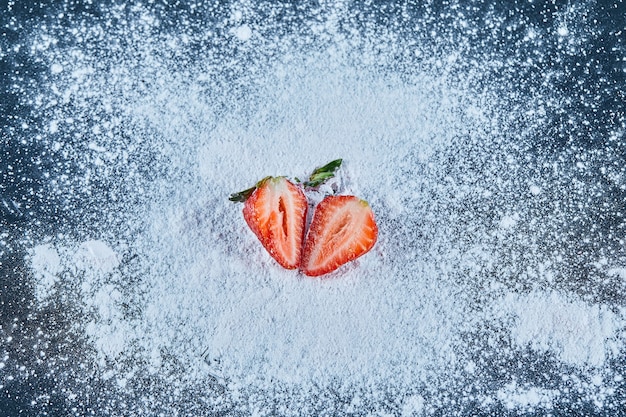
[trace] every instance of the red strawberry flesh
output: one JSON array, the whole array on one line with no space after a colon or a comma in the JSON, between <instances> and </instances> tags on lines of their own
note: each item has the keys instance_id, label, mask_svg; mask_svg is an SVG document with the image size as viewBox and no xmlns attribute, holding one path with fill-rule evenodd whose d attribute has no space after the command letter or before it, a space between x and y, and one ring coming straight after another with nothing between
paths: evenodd
<instances>
[{"instance_id":1,"label":"red strawberry flesh","mask_svg":"<svg viewBox=\"0 0 626 417\"><path fill-rule=\"evenodd\" d=\"M296 269L300 263L305 229L306 217L308 206L303 191L284 177L268 177L258 183L256 188L244 203L243 214L246 222L268 252L279 264L288 269Z\"/></svg>"},{"instance_id":2,"label":"red strawberry flesh","mask_svg":"<svg viewBox=\"0 0 626 417\"><path fill-rule=\"evenodd\" d=\"M309 231L306 238L303 250L301 269L304 274L310 276L317 276L332 272L344 264L353 260L368 252L374 245L377 239L378 230L371 207L365 201L353 196L329 196L319 203L315 210Z\"/></svg>"}]
</instances>

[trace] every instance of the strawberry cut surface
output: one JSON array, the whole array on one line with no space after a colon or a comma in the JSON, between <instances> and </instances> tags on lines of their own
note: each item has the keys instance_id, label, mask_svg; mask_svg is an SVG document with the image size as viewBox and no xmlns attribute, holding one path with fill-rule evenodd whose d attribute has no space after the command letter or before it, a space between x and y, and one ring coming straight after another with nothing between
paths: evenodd
<instances>
[{"instance_id":1,"label":"strawberry cut surface","mask_svg":"<svg viewBox=\"0 0 626 417\"><path fill-rule=\"evenodd\" d=\"M304 245L300 269L307 276L319 276L333 271L345 264L367 253L375 244L378 234L378 230L372 209L367 202L354 196L328 196L316 207Z\"/></svg>"},{"instance_id":2,"label":"strawberry cut surface","mask_svg":"<svg viewBox=\"0 0 626 417\"><path fill-rule=\"evenodd\" d=\"M246 222L268 252L282 267L289 269L296 269L300 263L306 223L306 215L308 207L306 198L302 190L284 177L269 177L260 181L254 190L244 202L243 214Z\"/></svg>"}]
</instances>

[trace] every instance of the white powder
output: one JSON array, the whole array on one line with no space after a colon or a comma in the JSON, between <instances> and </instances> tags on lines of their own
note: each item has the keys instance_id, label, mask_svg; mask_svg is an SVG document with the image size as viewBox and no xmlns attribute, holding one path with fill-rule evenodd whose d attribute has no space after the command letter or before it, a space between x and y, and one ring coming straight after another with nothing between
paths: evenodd
<instances>
[{"instance_id":1,"label":"white powder","mask_svg":"<svg viewBox=\"0 0 626 417\"><path fill-rule=\"evenodd\" d=\"M252 36L252 29L247 25L242 25L234 29L234 33L237 38L242 41L248 41Z\"/></svg>"},{"instance_id":2,"label":"white powder","mask_svg":"<svg viewBox=\"0 0 626 417\"><path fill-rule=\"evenodd\" d=\"M500 223L500 227L503 229L510 229L514 227L516 227L515 226L519 220L519 215L515 214L510 214L512 215L507 215L502 218L499 223Z\"/></svg>"},{"instance_id":3,"label":"white powder","mask_svg":"<svg viewBox=\"0 0 626 417\"><path fill-rule=\"evenodd\" d=\"M39 302L43 302L51 295L54 284L59 280L58 275L62 270L61 259L59 255L52 245L48 244L43 244L34 247L31 260L31 264L36 281L35 294L36 298Z\"/></svg>"},{"instance_id":4,"label":"white powder","mask_svg":"<svg viewBox=\"0 0 626 417\"><path fill-rule=\"evenodd\" d=\"M119 265L119 261L115 252L104 242L96 240L90 240L81 244L75 255L75 263L78 268L87 271L94 271L100 273L107 273L112 271Z\"/></svg>"},{"instance_id":5,"label":"white powder","mask_svg":"<svg viewBox=\"0 0 626 417\"><path fill-rule=\"evenodd\" d=\"M49 146L75 157L85 176L73 179L86 205L97 203L99 226L75 241L35 242L31 261L38 303L55 296L73 301L85 313L75 318L75 330L94 349L80 358L105 381L114 379L117 387L144 416L159 408L170 414L199 414L172 402L192 391L210 413L221 401L241 415L352 413L362 415L425 415L475 401L514 410L550 410L566 393L516 379L524 363L516 355L529 351L555 358L553 373L570 372L572 388L604 404L618 380L606 366L624 349L624 313L608 302L586 302L555 284L557 276L542 259L554 255L538 243L562 220L538 209L551 187L515 154L527 139L509 118L532 118L535 113L515 109L509 102L522 102L532 109L538 105L518 91L506 96L482 78L488 59L463 66L465 51L419 50L425 46L402 43L393 27L371 33L340 28L354 17L340 5L329 5L305 25L316 35L312 39L272 32L272 24L237 10L223 29L202 27L202 33L167 33L162 39L144 35L158 29L159 20L143 12L122 36L130 51L111 51L116 60L102 65L100 50L49 50L50 68L58 81L46 104L62 98L72 104L71 111L51 104L45 126L54 139ZM379 224L380 238L372 252L323 279L311 279L277 266L242 220L241 207L228 201L228 194L249 187L265 175L305 176L315 167L340 157L346 161L336 180L311 197L316 202L333 189L352 193L370 202ZM620 259L608 257L609 277L624 277ZM205 45L192 63L178 64L193 48ZM545 131L541 117L528 129L530 138ZM91 184L109 184L107 192L94 199ZM403 68L395 59L425 55ZM567 207L570 202L558 194L553 204ZM497 381L484 379L494 369L501 371ZM97 27L93 35L98 41L108 29ZM54 67L65 54L75 60ZM77 132L69 139L62 135L69 126ZM155 382L148 393L142 378ZM552 286L527 292L540 283ZM64 172L53 184L64 184ZM69 285L57 285L62 275Z\"/></svg>"},{"instance_id":6,"label":"white powder","mask_svg":"<svg viewBox=\"0 0 626 417\"><path fill-rule=\"evenodd\" d=\"M624 324L621 319L606 306L591 305L571 297L566 297L556 292L534 292L526 295L510 294L497 305L503 310L511 314L514 319L511 334L515 343L521 347L529 346L540 352L550 352L562 361L571 365L601 367L608 356L619 352L619 344L615 340L618 331Z\"/></svg>"},{"instance_id":7,"label":"white powder","mask_svg":"<svg viewBox=\"0 0 626 417\"><path fill-rule=\"evenodd\" d=\"M406 132L416 132L411 140L419 145L423 158L469 124L449 121L454 107L439 106L435 115L425 109L436 106L431 96L459 94L430 79L418 88L373 80L365 83L347 74L329 72L322 75L295 67L288 72L295 75L282 83L292 94L283 95L282 90L266 89L267 98L261 113L252 115L245 124L233 117L225 117L199 146L193 133L183 139L191 145L178 150L177 157L192 174L184 188L196 190L192 196L158 199L146 216L149 229L141 242L145 264L153 265L146 279L145 313L139 325L144 336L136 342L146 350L159 349L185 361L193 370L203 351L208 362L220 365L209 370L241 383L268 389L274 384L327 386L338 379L348 385L410 385L456 366L453 360L468 306L453 280L425 255L407 257L402 248L409 242L395 242L384 235L390 232L387 212L383 209L397 156L414 145L405 141ZM327 279L313 280L277 267L242 221L241 207L226 200L229 192L249 186L265 175L300 174L342 155L346 161L336 186L371 201L381 224L381 240L372 252ZM185 121L160 120L154 107L136 107L141 119L149 118L167 138L184 129ZM380 153L378 143L383 136L394 152ZM173 98L169 106L186 106L190 101ZM278 122L266 122L266 114L282 114ZM406 196L408 183L400 191ZM380 95L375 101L372 96L376 90Z\"/></svg>"},{"instance_id":8,"label":"white powder","mask_svg":"<svg viewBox=\"0 0 626 417\"><path fill-rule=\"evenodd\" d=\"M406 397L402 403L401 414L402 417L409 417L422 415L424 409L424 405L425 401L421 396L417 395Z\"/></svg>"},{"instance_id":9,"label":"white powder","mask_svg":"<svg viewBox=\"0 0 626 417\"><path fill-rule=\"evenodd\" d=\"M626 268L611 268L606 272L610 275L618 277L622 280L623 286L626 286Z\"/></svg>"},{"instance_id":10,"label":"white powder","mask_svg":"<svg viewBox=\"0 0 626 417\"><path fill-rule=\"evenodd\" d=\"M50 68L52 74L58 74L62 72L63 70L63 66L57 63L54 63Z\"/></svg>"},{"instance_id":11,"label":"white powder","mask_svg":"<svg viewBox=\"0 0 626 417\"><path fill-rule=\"evenodd\" d=\"M57 133L59 129L59 125L58 121L54 120L50 122L49 127L49 132L52 134Z\"/></svg>"},{"instance_id":12,"label":"white powder","mask_svg":"<svg viewBox=\"0 0 626 417\"><path fill-rule=\"evenodd\" d=\"M539 407L553 409L553 401L560 393L555 390L548 390L536 387L520 387L514 381L501 389L497 392L496 396L504 405L508 410L521 409L531 411Z\"/></svg>"}]
</instances>

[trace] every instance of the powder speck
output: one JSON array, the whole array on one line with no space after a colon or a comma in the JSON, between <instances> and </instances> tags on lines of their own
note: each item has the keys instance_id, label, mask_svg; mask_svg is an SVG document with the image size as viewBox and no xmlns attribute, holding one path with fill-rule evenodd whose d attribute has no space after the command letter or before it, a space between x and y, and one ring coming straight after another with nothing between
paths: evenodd
<instances>
[{"instance_id":1,"label":"powder speck","mask_svg":"<svg viewBox=\"0 0 626 417\"><path fill-rule=\"evenodd\" d=\"M53 63L55 64L52 64L50 69L52 74L58 74L62 72L63 70L63 66L57 63Z\"/></svg>"},{"instance_id":2,"label":"powder speck","mask_svg":"<svg viewBox=\"0 0 626 417\"><path fill-rule=\"evenodd\" d=\"M506 215L501 218L500 223L500 227L503 229L510 229L514 227L517 223L519 219L519 215L515 214Z\"/></svg>"},{"instance_id":3,"label":"powder speck","mask_svg":"<svg viewBox=\"0 0 626 417\"><path fill-rule=\"evenodd\" d=\"M537 195L541 194L542 191L540 187L536 185L532 185L531 184L530 189L531 194L536 196Z\"/></svg>"},{"instance_id":4,"label":"powder speck","mask_svg":"<svg viewBox=\"0 0 626 417\"><path fill-rule=\"evenodd\" d=\"M252 30L249 25L244 24L234 29L235 36L241 41L245 41L249 40L252 36Z\"/></svg>"},{"instance_id":5,"label":"powder speck","mask_svg":"<svg viewBox=\"0 0 626 417\"><path fill-rule=\"evenodd\" d=\"M568 36L569 35L569 31L567 27L568 26L562 25L557 28L557 34L562 37Z\"/></svg>"}]
</instances>

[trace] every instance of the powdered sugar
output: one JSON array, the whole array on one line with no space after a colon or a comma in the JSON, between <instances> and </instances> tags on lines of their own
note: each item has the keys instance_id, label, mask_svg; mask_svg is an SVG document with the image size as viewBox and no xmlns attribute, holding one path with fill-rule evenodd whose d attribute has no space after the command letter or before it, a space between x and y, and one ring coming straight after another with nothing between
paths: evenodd
<instances>
[{"instance_id":1,"label":"powdered sugar","mask_svg":"<svg viewBox=\"0 0 626 417\"><path fill-rule=\"evenodd\" d=\"M498 309L512 315L513 319L511 334L515 343L521 347L529 346L540 352L549 352L555 355L562 361L571 365L599 367L603 366L607 357L619 354L620 343L616 339L625 324L620 316L611 311L607 306L590 305L580 300L570 300L563 295L555 292L534 292L526 295L510 294L498 304Z\"/></svg>"},{"instance_id":2,"label":"powdered sugar","mask_svg":"<svg viewBox=\"0 0 626 417\"><path fill-rule=\"evenodd\" d=\"M58 275L62 270L61 259L55 249L49 243L36 246L33 250L32 259L32 266L37 283L35 294L38 301L42 302L53 293L53 286L58 280Z\"/></svg>"},{"instance_id":3,"label":"powdered sugar","mask_svg":"<svg viewBox=\"0 0 626 417\"><path fill-rule=\"evenodd\" d=\"M532 411L540 407L546 409L550 409L554 408L553 401L560 393L554 390L547 390L535 387L519 387L514 381L506 386L497 393L497 398L503 402L504 406L508 409L522 409L528 411Z\"/></svg>"},{"instance_id":4,"label":"powdered sugar","mask_svg":"<svg viewBox=\"0 0 626 417\"><path fill-rule=\"evenodd\" d=\"M622 383L615 364L624 352L623 251L619 245L619 215L608 184L622 184L616 151L553 154L550 113L562 114L552 89L523 89L496 77L525 68L519 58L483 55L481 44L469 51L444 37L446 25L434 25L425 17L416 22L380 24L338 3L305 12L294 25L267 16L290 16L269 5L206 13L215 19L163 30L164 19L141 5L106 11L129 26L99 23L67 30L85 37L77 46L35 48L55 82L33 100L46 115L41 123L42 143L58 156L73 161L51 175L49 188L75 221L61 233L32 239L29 260L36 291L36 307L46 308L49 299L66 300L80 312L70 317L72 337L86 340L86 350L76 354L79 365L95 371L93 384L110 383L123 401L101 398L112 409L123 403L138 415L168 414L317 415L327 413L410 415L501 410L548 411L578 392L585 403L616 404L615 387ZM321 280L281 269L257 242L228 196L270 174L306 178L313 168L337 158L345 159L336 179L310 195L314 204L326 193L349 191L370 202L380 226L379 242L370 253ZM609 182L587 180L603 165ZM602 209L604 229L589 222ZM532 29L524 43L542 37ZM573 26L566 33L559 38L575 39ZM475 24L458 17L459 28Z\"/></svg>"},{"instance_id":5,"label":"powdered sugar","mask_svg":"<svg viewBox=\"0 0 626 417\"><path fill-rule=\"evenodd\" d=\"M75 255L75 263L76 267L89 273L93 271L97 273L105 274L114 270L119 264L119 263L116 253L104 242L96 240L91 240L82 243Z\"/></svg>"}]
</instances>

